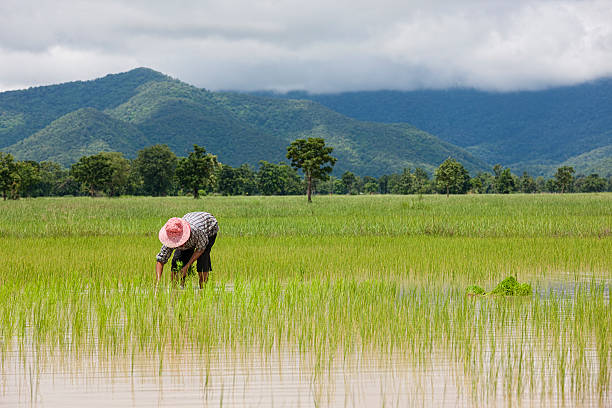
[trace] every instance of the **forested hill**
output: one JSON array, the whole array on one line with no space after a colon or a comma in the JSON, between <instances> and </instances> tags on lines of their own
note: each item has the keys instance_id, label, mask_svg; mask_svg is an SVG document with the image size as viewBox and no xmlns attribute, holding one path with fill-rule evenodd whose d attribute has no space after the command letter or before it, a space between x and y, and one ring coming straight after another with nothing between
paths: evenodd
<instances>
[{"instance_id":1,"label":"forested hill","mask_svg":"<svg viewBox=\"0 0 612 408\"><path fill-rule=\"evenodd\" d=\"M386 124L360 121L340 114L312 101L280 99L231 93L217 93L197 88L149 69L141 68L124 73L111 75L98 79L0 93L0 150L11 153L19 160L55 161L67 166L84 156L103 151L119 151L132 158L141 147L160 143L167 144L178 156L185 156L196 143L216 155L221 162L234 166L246 163L256 166L260 160L274 162L285 161L286 148L295 138L322 137L335 149L334 154L338 159L335 169L336 175L348 170L360 175L378 176L401 171L405 168L421 167L431 172L449 156L456 158L472 173L490 169L489 165L460 148L407 124Z\"/></svg>"},{"instance_id":2,"label":"forested hill","mask_svg":"<svg viewBox=\"0 0 612 408\"><path fill-rule=\"evenodd\" d=\"M594 172L604 175L612 174L612 79L604 79L579 85L544 90L503 93L495 93L464 89L408 91L378 91L331 94L311 94L295 92L276 97L309 99L320 103L335 111L360 120L388 123L409 123L455 145L463 147L471 153L489 163L500 163L518 173L525 170L534 175L551 175L560 165L573 165L578 172L586 174Z\"/></svg>"},{"instance_id":3,"label":"forested hill","mask_svg":"<svg viewBox=\"0 0 612 408\"><path fill-rule=\"evenodd\" d=\"M124 73L109 75L95 80L87 81L78 81L57 85L36 87L25 90L11 91L0 93L0 149L17 142L34 133L64 115L85 107L89 107L102 110L114 107L135 95L139 86L152 81L167 81L171 78L150 69L140 68Z\"/></svg>"}]
</instances>

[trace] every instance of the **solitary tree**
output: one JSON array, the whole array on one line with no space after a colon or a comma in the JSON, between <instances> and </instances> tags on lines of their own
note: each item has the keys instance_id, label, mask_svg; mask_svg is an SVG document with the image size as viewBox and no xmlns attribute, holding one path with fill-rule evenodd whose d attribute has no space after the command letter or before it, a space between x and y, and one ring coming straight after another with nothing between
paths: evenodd
<instances>
[{"instance_id":1,"label":"solitary tree","mask_svg":"<svg viewBox=\"0 0 612 408\"><path fill-rule=\"evenodd\" d=\"M561 189L561 193L568 191L572 184L574 179L573 175L576 171L570 166L563 166L558 168L556 173L554 177L558 185Z\"/></svg>"},{"instance_id":2,"label":"solitary tree","mask_svg":"<svg viewBox=\"0 0 612 408\"><path fill-rule=\"evenodd\" d=\"M211 154L207 154L205 148L194 144L194 151L189 153L188 158L181 158L176 169L176 177L181 185L192 192L194 199L199 198L199 189L213 183L216 170L219 165L217 157Z\"/></svg>"},{"instance_id":3,"label":"solitary tree","mask_svg":"<svg viewBox=\"0 0 612 408\"><path fill-rule=\"evenodd\" d=\"M311 202L312 185L314 180L325 180L331 172L337 159L330 155L334 148L326 146L323 138L309 138L307 139L298 139L292 142L288 148L287 158L291 160L291 165L296 169L301 169L304 173L307 186L307 194L308 202Z\"/></svg>"},{"instance_id":4,"label":"solitary tree","mask_svg":"<svg viewBox=\"0 0 612 408\"><path fill-rule=\"evenodd\" d=\"M450 157L442 163L435 171L434 177L436 185L441 191L445 191L447 196L451 193L461 194L466 193L469 187L469 181L470 179L469 174L462 164Z\"/></svg>"}]
</instances>

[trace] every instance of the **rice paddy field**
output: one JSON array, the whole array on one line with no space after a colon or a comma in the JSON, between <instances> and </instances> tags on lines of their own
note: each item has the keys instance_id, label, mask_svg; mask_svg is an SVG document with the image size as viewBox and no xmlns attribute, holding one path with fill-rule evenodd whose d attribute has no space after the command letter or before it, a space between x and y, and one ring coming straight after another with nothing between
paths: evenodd
<instances>
[{"instance_id":1,"label":"rice paddy field","mask_svg":"<svg viewBox=\"0 0 612 408\"><path fill-rule=\"evenodd\" d=\"M477 196L316 196L310 206L304 197L119 198L42 198L0 202L0 405L13 406L327 406L562 406L612 407L612 306L609 299L612 279L612 194ZM184 289L171 284L167 264L161 284L155 288L155 256L161 247L156 234L167 219L193 211L209 211L218 218L221 230L212 252L213 271L204 289L198 290L197 275L189 276ZM534 289L528 296L466 296L466 287L477 284L488 291L509 275Z\"/></svg>"}]
</instances>

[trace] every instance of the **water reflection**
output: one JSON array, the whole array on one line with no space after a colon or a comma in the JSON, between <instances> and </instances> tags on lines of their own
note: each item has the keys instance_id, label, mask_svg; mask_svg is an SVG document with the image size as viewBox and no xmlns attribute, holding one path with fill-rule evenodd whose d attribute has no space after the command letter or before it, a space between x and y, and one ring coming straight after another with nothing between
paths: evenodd
<instances>
[{"instance_id":1,"label":"water reflection","mask_svg":"<svg viewBox=\"0 0 612 408\"><path fill-rule=\"evenodd\" d=\"M204 353L194 350L160 356L137 355L116 357L96 354L95 350L77 355L55 353L39 348L21 348L16 344L12 351L4 353L0 399L3 406L197 406L290 406L294 407L329 406L337 407L422 406L450 407L465 406L514 406L520 402L528 406L581 406L608 407L612 401L609 395L582 394L579 399L573 398L568 386L567 393L545 392L548 382L555 382L554 373L538 372L535 379L525 375L525 389L520 396L508 386L515 383L505 375L501 362L503 352L491 350L487 356L492 365L470 372L476 369L457 362L451 352L436 348L424 358L414 359L406 353L377 354L365 351L346 356L340 354L323 359L311 352L304 353L285 347L264 352L258 349L226 350L220 348ZM535 366L544 361L543 356L535 356ZM594 359L593 353L586 353L586 359ZM514 370L512 377L523 374Z\"/></svg>"}]
</instances>

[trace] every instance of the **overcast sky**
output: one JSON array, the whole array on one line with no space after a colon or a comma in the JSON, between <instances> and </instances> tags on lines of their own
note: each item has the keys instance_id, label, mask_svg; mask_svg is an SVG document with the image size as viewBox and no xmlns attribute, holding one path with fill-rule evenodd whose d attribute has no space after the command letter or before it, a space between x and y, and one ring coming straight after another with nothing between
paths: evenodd
<instances>
[{"instance_id":1,"label":"overcast sky","mask_svg":"<svg viewBox=\"0 0 612 408\"><path fill-rule=\"evenodd\" d=\"M307 90L313 92L330 92L354 90L436 88L463 86L491 90L533 89L580 82L612 75L612 0L506 0L382 0L372 1L350 0L225 0L215 1L193 0L111 0L89 1L63 0L0 0L0 90L20 89L31 86L90 79L143 66L157 70L194 85L213 90Z\"/></svg>"}]
</instances>

